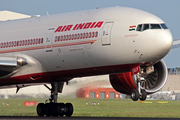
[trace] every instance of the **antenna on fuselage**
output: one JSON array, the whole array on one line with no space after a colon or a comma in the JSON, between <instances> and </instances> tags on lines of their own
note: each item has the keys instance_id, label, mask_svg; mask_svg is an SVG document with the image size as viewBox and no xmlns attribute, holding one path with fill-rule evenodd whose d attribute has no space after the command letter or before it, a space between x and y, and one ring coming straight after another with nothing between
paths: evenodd
<instances>
[{"instance_id":1,"label":"antenna on fuselage","mask_svg":"<svg viewBox=\"0 0 180 120\"><path fill-rule=\"evenodd\" d=\"M47 16L49 16L49 13L46 11Z\"/></svg>"}]
</instances>

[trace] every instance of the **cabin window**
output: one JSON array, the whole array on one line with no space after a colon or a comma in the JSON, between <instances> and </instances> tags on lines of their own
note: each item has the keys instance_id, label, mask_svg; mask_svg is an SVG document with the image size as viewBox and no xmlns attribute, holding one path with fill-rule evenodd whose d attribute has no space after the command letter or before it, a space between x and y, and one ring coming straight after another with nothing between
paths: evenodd
<instances>
[{"instance_id":1,"label":"cabin window","mask_svg":"<svg viewBox=\"0 0 180 120\"><path fill-rule=\"evenodd\" d=\"M72 41L74 38L74 34L72 34Z\"/></svg>"},{"instance_id":2,"label":"cabin window","mask_svg":"<svg viewBox=\"0 0 180 120\"><path fill-rule=\"evenodd\" d=\"M89 32L89 39L91 36L91 32Z\"/></svg>"},{"instance_id":3,"label":"cabin window","mask_svg":"<svg viewBox=\"0 0 180 120\"><path fill-rule=\"evenodd\" d=\"M82 32L80 35L80 39L82 39Z\"/></svg>"},{"instance_id":4,"label":"cabin window","mask_svg":"<svg viewBox=\"0 0 180 120\"><path fill-rule=\"evenodd\" d=\"M17 46L19 46L19 41L17 41Z\"/></svg>"},{"instance_id":5,"label":"cabin window","mask_svg":"<svg viewBox=\"0 0 180 120\"><path fill-rule=\"evenodd\" d=\"M68 35L66 35L66 40L68 40Z\"/></svg>"},{"instance_id":6,"label":"cabin window","mask_svg":"<svg viewBox=\"0 0 180 120\"><path fill-rule=\"evenodd\" d=\"M95 37L98 37L98 32L96 32L95 35Z\"/></svg>"},{"instance_id":7,"label":"cabin window","mask_svg":"<svg viewBox=\"0 0 180 120\"><path fill-rule=\"evenodd\" d=\"M41 38L41 43L43 43L43 38Z\"/></svg>"},{"instance_id":8,"label":"cabin window","mask_svg":"<svg viewBox=\"0 0 180 120\"><path fill-rule=\"evenodd\" d=\"M11 47L15 46L14 45L14 42L12 41Z\"/></svg>"},{"instance_id":9,"label":"cabin window","mask_svg":"<svg viewBox=\"0 0 180 120\"><path fill-rule=\"evenodd\" d=\"M61 41L63 41L63 36L61 36Z\"/></svg>"},{"instance_id":10,"label":"cabin window","mask_svg":"<svg viewBox=\"0 0 180 120\"><path fill-rule=\"evenodd\" d=\"M86 38L88 38L88 33L86 33Z\"/></svg>"},{"instance_id":11,"label":"cabin window","mask_svg":"<svg viewBox=\"0 0 180 120\"><path fill-rule=\"evenodd\" d=\"M78 40L80 35L78 34L77 34L77 38Z\"/></svg>"},{"instance_id":12,"label":"cabin window","mask_svg":"<svg viewBox=\"0 0 180 120\"><path fill-rule=\"evenodd\" d=\"M25 40L25 45L27 45L27 40Z\"/></svg>"},{"instance_id":13,"label":"cabin window","mask_svg":"<svg viewBox=\"0 0 180 120\"><path fill-rule=\"evenodd\" d=\"M21 45L21 40L19 43L20 47Z\"/></svg>"},{"instance_id":14,"label":"cabin window","mask_svg":"<svg viewBox=\"0 0 180 120\"><path fill-rule=\"evenodd\" d=\"M55 38L55 42L57 42L57 35Z\"/></svg>"},{"instance_id":15,"label":"cabin window","mask_svg":"<svg viewBox=\"0 0 180 120\"><path fill-rule=\"evenodd\" d=\"M33 39L33 44L35 44L35 39Z\"/></svg>"},{"instance_id":16,"label":"cabin window","mask_svg":"<svg viewBox=\"0 0 180 120\"><path fill-rule=\"evenodd\" d=\"M94 32L92 32L92 37L94 37Z\"/></svg>"},{"instance_id":17,"label":"cabin window","mask_svg":"<svg viewBox=\"0 0 180 120\"><path fill-rule=\"evenodd\" d=\"M60 40L60 36L58 36L58 43Z\"/></svg>"},{"instance_id":18,"label":"cabin window","mask_svg":"<svg viewBox=\"0 0 180 120\"><path fill-rule=\"evenodd\" d=\"M27 45L31 44L30 43L30 40L29 39Z\"/></svg>"},{"instance_id":19,"label":"cabin window","mask_svg":"<svg viewBox=\"0 0 180 120\"><path fill-rule=\"evenodd\" d=\"M11 47L11 42L9 42L9 47Z\"/></svg>"},{"instance_id":20,"label":"cabin window","mask_svg":"<svg viewBox=\"0 0 180 120\"><path fill-rule=\"evenodd\" d=\"M83 38L85 38L85 33L83 33Z\"/></svg>"},{"instance_id":21,"label":"cabin window","mask_svg":"<svg viewBox=\"0 0 180 120\"><path fill-rule=\"evenodd\" d=\"M16 40L14 43L14 46L16 46Z\"/></svg>"},{"instance_id":22,"label":"cabin window","mask_svg":"<svg viewBox=\"0 0 180 120\"><path fill-rule=\"evenodd\" d=\"M38 39L36 39L36 44L38 44Z\"/></svg>"}]
</instances>

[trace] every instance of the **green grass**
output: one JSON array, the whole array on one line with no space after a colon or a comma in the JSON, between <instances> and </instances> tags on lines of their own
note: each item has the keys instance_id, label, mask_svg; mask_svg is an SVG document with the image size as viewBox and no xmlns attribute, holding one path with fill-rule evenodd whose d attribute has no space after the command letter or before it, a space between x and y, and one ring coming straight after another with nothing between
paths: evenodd
<instances>
[{"instance_id":1,"label":"green grass","mask_svg":"<svg viewBox=\"0 0 180 120\"><path fill-rule=\"evenodd\" d=\"M63 98L60 102L66 102L64 103L70 102L73 104L74 108L74 112L73 116L81 116L102 117L159 117L159 118L163 117L180 118L180 101L166 101L169 103L158 103L158 101L154 100L145 100L153 103L143 103L135 102L129 99L76 99L78 98L71 99L67 99ZM23 105L24 101L31 101L44 102L44 99L33 99L35 98L27 99L19 99L15 98L17 99L0 99L0 116L37 116L36 111L36 106L26 107ZM99 102L99 105L92 105L92 102ZM7 101L9 104L9 106L6 105ZM85 104L88 103L88 105Z\"/></svg>"}]
</instances>

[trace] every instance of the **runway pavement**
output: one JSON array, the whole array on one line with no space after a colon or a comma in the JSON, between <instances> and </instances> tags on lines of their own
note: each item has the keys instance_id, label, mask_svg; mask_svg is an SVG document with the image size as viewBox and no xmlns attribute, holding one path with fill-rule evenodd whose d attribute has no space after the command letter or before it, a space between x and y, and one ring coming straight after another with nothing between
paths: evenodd
<instances>
[{"instance_id":1,"label":"runway pavement","mask_svg":"<svg viewBox=\"0 0 180 120\"><path fill-rule=\"evenodd\" d=\"M179 118L142 118L126 117L41 117L33 116L29 117L28 115L28 117L24 116L0 116L0 120L58 120L56 119L61 120L177 120L175 119L179 120Z\"/></svg>"}]
</instances>

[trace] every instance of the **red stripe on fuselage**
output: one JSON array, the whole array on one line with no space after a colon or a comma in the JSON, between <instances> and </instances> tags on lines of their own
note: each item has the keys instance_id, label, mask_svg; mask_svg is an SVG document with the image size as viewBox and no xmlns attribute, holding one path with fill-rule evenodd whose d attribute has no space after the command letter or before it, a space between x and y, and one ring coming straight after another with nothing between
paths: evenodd
<instances>
[{"instance_id":1,"label":"red stripe on fuselage","mask_svg":"<svg viewBox=\"0 0 180 120\"><path fill-rule=\"evenodd\" d=\"M68 43L56 44L52 46L55 47L60 47L69 46L76 45L87 44L91 43L89 44L93 44L96 40L90 40L88 41L84 41L76 42Z\"/></svg>"},{"instance_id":2,"label":"red stripe on fuselage","mask_svg":"<svg viewBox=\"0 0 180 120\"><path fill-rule=\"evenodd\" d=\"M13 77L5 79L1 79L0 82L0 86L10 85L19 84L34 83L51 82L60 81L64 81L68 79L69 78L82 77L95 75L112 74L120 73L124 72L128 72L134 67L140 64L127 64L125 65L120 65L104 66L98 67L86 68L70 70L58 71L51 72L37 73L29 74L18 76ZM33 80L29 78L34 76L38 76L39 77L37 80Z\"/></svg>"},{"instance_id":3,"label":"red stripe on fuselage","mask_svg":"<svg viewBox=\"0 0 180 120\"><path fill-rule=\"evenodd\" d=\"M45 49L45 46L36 46L38 47L33 47L23 48L13 49L0 51L0 55L1 53L5 53L18 52L23 51L34 50L41 49Z\"/></svg>"}]
</instances>

